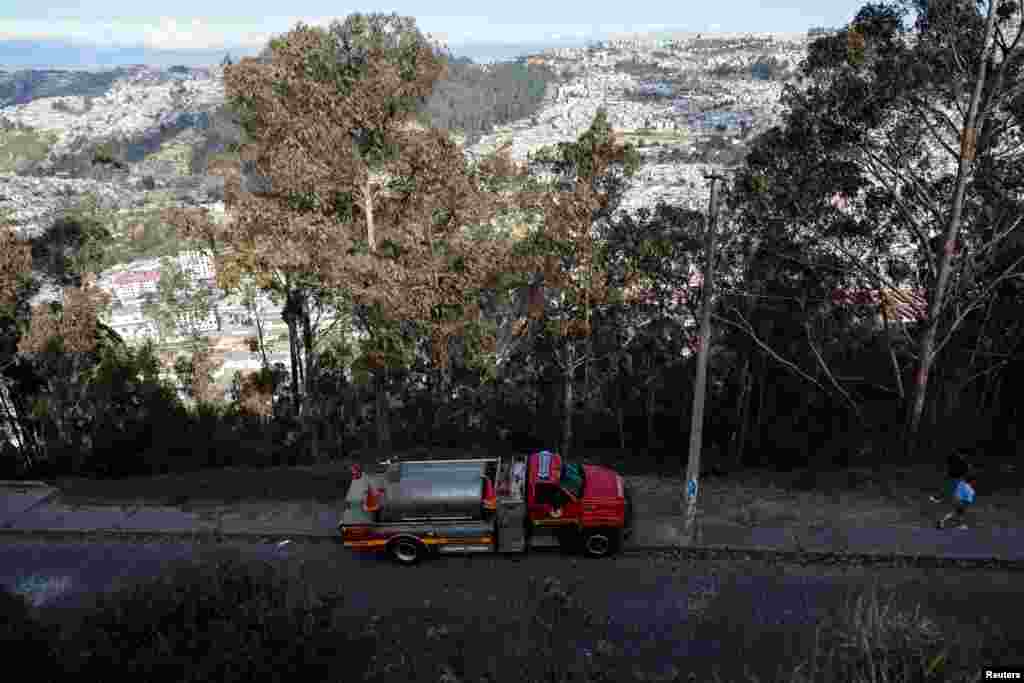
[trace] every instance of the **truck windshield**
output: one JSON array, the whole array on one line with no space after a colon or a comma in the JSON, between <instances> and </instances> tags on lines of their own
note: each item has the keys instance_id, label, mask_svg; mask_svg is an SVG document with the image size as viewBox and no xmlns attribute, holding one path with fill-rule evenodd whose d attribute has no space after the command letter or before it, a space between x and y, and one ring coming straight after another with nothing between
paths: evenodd
<instances>
[{"instance_id":1,"label":"truck windshield","mask_svg":"<svg viewBox=\"0 0 1024 683\"><path fill-rule=\"evenodd\" d=\"M584 471L581 465L574 463L563 463L561 471L560 483L563 488L578 499L582 498L584 486Z\"/></svg>"}]
</instances>

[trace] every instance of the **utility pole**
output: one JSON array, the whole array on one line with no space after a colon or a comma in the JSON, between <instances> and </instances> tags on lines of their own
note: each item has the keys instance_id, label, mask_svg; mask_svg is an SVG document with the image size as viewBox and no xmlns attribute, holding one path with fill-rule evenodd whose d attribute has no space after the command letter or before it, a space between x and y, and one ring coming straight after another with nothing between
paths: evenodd
<instances>
[{"instance_id":1,"label":"utility pole","mask_svg":"<svg viewBox=\"0 0 1024 683\"><path fill-rule=\"evenodd\" d=\"M696 518L702 444L703 419L707 378L707 368L711 335L711 317L714 294L715 235L717 226L718 198L717 181L725 178L720 175L712 173L704 176L710 180L710 203L706 231L705 254L706 263L703 275L703 301L691 422L689 452L685 476L686 487L685 496L684 536L686 544L693 544L695 537Z\"/></svg>"}]
</instances>

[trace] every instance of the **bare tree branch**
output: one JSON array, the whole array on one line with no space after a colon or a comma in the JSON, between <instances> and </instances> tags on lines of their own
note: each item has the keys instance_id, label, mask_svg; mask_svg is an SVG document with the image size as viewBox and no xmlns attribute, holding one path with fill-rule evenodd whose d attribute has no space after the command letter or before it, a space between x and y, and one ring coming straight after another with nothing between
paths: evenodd
<instances>
[{"instance_id":1,"label":"bare tree branch","mask_svg":"<svg viewBox=\"0 0 1024 683\"><path fill-rule=\"evenodd\" d=\"M814 344L810 328L809 322L805 322L804 326L808 343L811 350L822 370L832 383L835 388L842 396L846 401L854 412L859 422L863 420L859 406L853 400L846 390L842 387L828 367L820 353Z\"/></svg>"},{"instance_id":2,"label":"bare tree branch","mask_svg":"<svg viewBox=\"0 0 1024 683\"><path fill-rule=\"evenodd\" d=\"M730 306L729 309L733 312L743 321L743 325L738 324L724 317L717 314L712 314L716 320L736 329L744 332L763 350L776 361L790 369L796 374L805 380L819 388L823 393L828 393L826 389L816 380L805 372L792 362L784 358L758 337L750 324L735 307Z\"/></svg>"},{"instance_id":3,"label":"bare tree branch","mask_svg":"<svg viewBox=\"0 0 1024 683\"><path fill-rule=\"evenodd\" d=\"M1013 272L1020 264L1024 263L1024 254L1009 266L983 290L980 294L976 296L974 301L966 306L965 310L956 318L943 338L936 346L934 353L936 356L959 328L968 315L975 310L986 301L986 297L1000 284L1008 279L1021 276Z\"/></svg>"},{"instance_id":4,"label":"bare tree branch","mask_svg":"<svg viewBox=\"0 0 1024 683\"><path fill-rule=\"evenodd\" d=\"M957 127L947 114L923 101L915 97L910 99L910 104L917 112L920 120L924 122L928 130L936 142L949 153L950 157L954 159L958 159L958 153L955 148L948 144L931 121L924 110L929 110L940 119L940 123L944 125L955 138L957 134Z\"/></svg>"}]
</instances>

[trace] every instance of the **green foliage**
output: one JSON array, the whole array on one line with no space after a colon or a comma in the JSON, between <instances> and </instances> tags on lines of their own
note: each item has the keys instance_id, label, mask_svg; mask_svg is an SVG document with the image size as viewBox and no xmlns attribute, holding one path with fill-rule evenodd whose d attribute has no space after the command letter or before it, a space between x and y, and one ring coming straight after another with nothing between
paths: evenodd
<instances>
[{"instance_id":1,"label":"green foliage","mask_svg":"<svg viewBox=\"0 0 1024 683\"><path fill-rule=\"evenodd\" d=\"M57 140L56 134L51 132L41 132L31 129L23 130L0 130L0 173L10 173L23 170L38 162L44 160Z\"/></svg>"},{"instance_id":2,"label":"green foliage","mask_svg":"<svg viewBox=\"0 0 1024 683\"><path fill-rule=\"evenodd\" d=\"M449 60L446 74L435 85L430 97L420 112L423 119L439 129L465 134L467 146L476 142L480 135L492 133L495 126L529 117L538 111L548 87L557 82L557 76L546 66L515 63L501 63L490 66L486 71L478 65L457 60Z\"/></svg>"},{"instance_id":3,"label":"green foliage","mask_svg":"<svg viewBox=\"0 0 1024 683\"><path fill-rule=\"evenodd\" d=\"M161 260L160 276L156 294L146 299L142 306L143 314L155 323L162 337L186 336L194 344L203 337L202 325L213 312L215 305L215 294L207 285L193 280L175 259L165 258Z\"/></svg>"},{"instance_id":4,"label":"green foliage","mask_svg":"<svg viewBox=\"0 0 1024 683\"><path fill-rule=\"evenodd\" d=\"M634 176L640 165L640 157L631 144L625 145L619 158L612 165L612 169L607 178L596 178L595 157L601 149L614 144L613 131L604 108L599 108L589 128L574 143L561 142L552 147L541 148L533 158L534 161L553 159L551 163L555 172L562 175L568 175L576 180L586 180L599 185L608 180L616 180L618 176L627 178Z\"/></svg>"},{"instance_id":5,"label":"green foliage","mask_svg":"<svg viewBox=\"0 0 1024 683\"><path fill-rule=\"evenodd\" d=\"M355 310L355 324L369 334L356 342L358 350L351 367L355 384L362 386L370 386L376 373L385 369L396 371L402 371L412 366L415 358L416 332L411 325L388 320L377 307L357 306Z\"/></svg>"},{"instance_id":6,"label":"green foliage","mask_svg":"<svg viewBox=\"0 0 1024 683\"><path fill-rule=\"evenodd\" d=\"M93 163L102 164L110 164L114 165L123 163L116 151L115 145L111 142L104 142L97 146L93 153Z\"/></svg>"},{"instance_id":7,"label":"green foliage","mask_svg":"<svg viewBox=\"0 0 1024 683\"><path fill-rule=\"evenodd\" d=\"M139 260L170 257L175 256L189 245L180 238L175 228L163 220L159 210L141 212L134 216L121 217L120 222L123 227L112 243L107 245L100 264L105 269ZM134 228L140 224L142 228L141 234L133 234Z\"/></svg>"},{"instance_id":8,"label":"green foliage","mask_svg":"<svg viewBox=\"0 0 1024 683\"><path fill-rule=\"evenodd\" d=\"M31 240L34 268L42 272L61 286L80 285L84 276L88 274L98 275L104 269L110 250L114 243L114 237L110 228L113 213L100 207L95 195L87 195L77 206L63 213L40 235Z\"/></svg>"}]
</instances>

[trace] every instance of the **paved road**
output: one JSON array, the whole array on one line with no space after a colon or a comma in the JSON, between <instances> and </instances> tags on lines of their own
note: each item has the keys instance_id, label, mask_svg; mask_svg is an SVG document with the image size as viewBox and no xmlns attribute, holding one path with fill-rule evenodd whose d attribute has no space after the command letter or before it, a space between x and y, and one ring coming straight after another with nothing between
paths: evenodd
<instances>
[{"instance_id":1,"label":"paved road","mask_svg":"<svg viewBox=\"0 0 1024 683\"><path fill-rule=\"evenodd\" d=\"M248 500L227 504L194 505L190 507L77 504L62 501L58 491L44 486L0 487L0 530L16 532L120 531L138 533L167 532L189 535L192 531L220 531L227 534L337 538L338 504L318 501L278 501ZM1013 527L982 527L964 531L889 525L856 526L847 524L799 531L783 527L751 527L709 519L703 523L701 545L782 552L842 553L939 558L985 564L992 560L1024 566L1024 529ZM626 547L675 546L681 544L680 518L658 516L652 511L639 509L633 536Z\"/></svg>"},{"instance_id":2,"label":"paved road","mask_svg":"<svg viewBox=\"0 0 1024 683\"><path fill-rule=\"evenodd\" d=\"M813 626L861 589L876 585L896 592L907 607L921 602L923 612L939 620L956 619L956 634L985 619L1019 633L1020 573L983 570L838 569L771 566L763 563L683 562L666 558L623 556L600 562L567 557L554 550L526 556L441 557L414 568L399 567L373 556L353 556L333 543L230 543L220 546L177 541L140 543L110 539L68 542L0 538L0 583L31 596L39 606L74 605L92 593L112 589L119 577L143 578L162 574L172 561L228 551L304 565L308 582L318 590L343 589L353 614L395 615L424 608L425 599L454 619L483 618L502 623L511 619L508 605L527 598L529 578L555 577L567 585L579 581L579 596L599 617L610 619L611 637L653 670L685 661L688 668L709 671L713 665L742 675L741 665L754 663L767 675L775 675L777 665L793 666L809 646ZM578 649L592 649L593 643L582 642Z\"/></svg>"}]
</instances>

